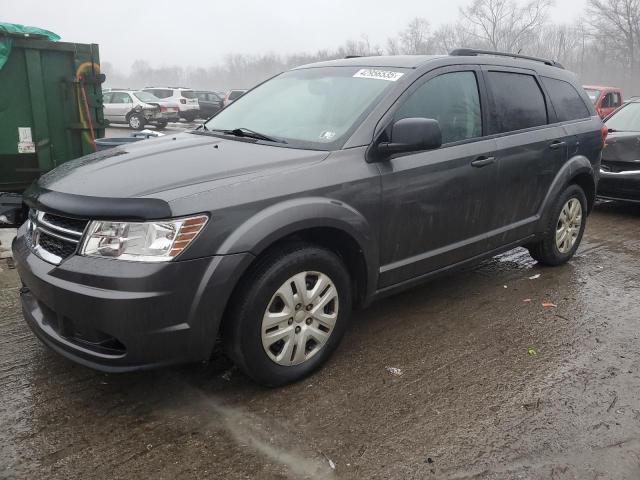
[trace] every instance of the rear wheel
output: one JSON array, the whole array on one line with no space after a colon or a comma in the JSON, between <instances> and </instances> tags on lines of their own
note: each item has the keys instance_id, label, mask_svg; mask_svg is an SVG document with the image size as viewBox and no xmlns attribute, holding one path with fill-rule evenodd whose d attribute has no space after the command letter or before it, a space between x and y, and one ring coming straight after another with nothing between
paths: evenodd
<instances>
[{"instance_id":1,"label":"rear wheel","mask_svg":"<svg viewBox=\"0 0 640 480\"><path fill-rule=\"evenodd\" d=\"M198 114L199 113L194 113L188 112L183 114L183 118L188 122L192 122L197 118Z\"/></svg>"},{"instance_id":2,"label":"rear wheel","mask_svg":"<svg viewBox=\"0 0 640 480\"><path fill-rule=\"evenodd\" d=\"M351 292L349 275L340 258L330 251L307 244L296 244L269 253L257 263L240 286L223 330L223 335L227 350L234 361L245 373L259 383L266 386L277 386L300 380L308 375L325 362L338 345L345 331L351 308Z\"/></svg>"},{"instance_id":3,"label":"rear wheel","mask_svg":"<svg viewBox=\"0 0 640 480\"><path fill-rule=\"evenodd\" d=\"M540 263L552 266L561 265L573 257L579 246L583 236L586 225L587 202L584 192L579 185L571 184L556 201L550 222L545 230L542 241L527 246L532 257Z\"/></svg>"},{"instance_id":4,"label":"rear wheel","mask_svg":"<svg viewBox=\"0 0 640 480\"><path fill-rule=\"evenodd\" d=\"M166 121L161 121L156 124L156 128L159 130L162 130L166 128L168 124L168 122Z\"/></svg>"},{"instance_id":5,"label":"rear wheel","mask_svg":"<svg viewBox=\"0 0 640 480\"><path fill-rule=\"evenodd\" d=\"M129 116L128 123L130 127L131 128L135 130L141 130L144 128L145 124L145 119L142 115L138 114L133 114Z\"/></svg>"}]
</instances>

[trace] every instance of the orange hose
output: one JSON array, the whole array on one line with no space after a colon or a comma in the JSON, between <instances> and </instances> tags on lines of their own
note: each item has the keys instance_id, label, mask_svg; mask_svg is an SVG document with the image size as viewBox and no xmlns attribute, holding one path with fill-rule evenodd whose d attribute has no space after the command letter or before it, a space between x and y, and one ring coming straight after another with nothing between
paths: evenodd
<instances>
[{"instance_id":1,"label":"orange hose","mask_svg":"<svg viewBox=\"0 0 640 480\"><path fill-rule=\"evenodd\" d=\"M95 137L93 125L90 113L86 95L84 84L80 81L80 86L86 115L89 123L92 144L94 152L98 150L95 142Z\"/></svg>"}]
</instances>

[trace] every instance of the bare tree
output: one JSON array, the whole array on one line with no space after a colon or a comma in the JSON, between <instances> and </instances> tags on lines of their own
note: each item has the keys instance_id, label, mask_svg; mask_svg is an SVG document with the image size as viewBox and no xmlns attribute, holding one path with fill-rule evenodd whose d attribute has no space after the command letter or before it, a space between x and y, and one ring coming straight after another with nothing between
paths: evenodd
<instances>
[{"instance_id":1,"label":"bare tree","mask_svg":"<svg viewBox=\"0 0 640 480\"><path fill-rule=\"evenodd\" d=\"M634 75L638 61L638 52L640 52L640 0L589 0L589 14L594 36L602 42L609 44L613 55L621 53L620 57L628 63L630 74Z\"/></svg>"},{"instance_id":2,"label":"bare tree","mask_svg":"<svg viewBox=\"0 0 640 480\"><path fill-rule=\"evenodd\" d=\"M434 32L432 41L433 53L446 55L456 48L481 48L482 46L477 40L463 25L458 23L459 24L446 24L441 26Z\"/></svg>"},{"instance_id":3,"label":"bare tree","mask_svg":"<svg viewBox=\"0 0 640 480\"><path fill-rule=\"evenodd\" d=\"M554 0L531 0L522 6L514 0L475 0L469 7L459 9L471 35L491 50L512 52L521 50L529 38L546 23L548 10L553 4Z\"/></svg>"},{"instance_id":4,"label":"bare tree","mask_svg":"<svg viewBox=\"0 0 640 480\"><path fill-rule=\"evenodd\" d=\"M430 24L425 18L414 18L408 25L404 31L400 33L400 41L403 53L408 54L425 54L429 53L430 45Z\"/></svg>"}]
</instances>

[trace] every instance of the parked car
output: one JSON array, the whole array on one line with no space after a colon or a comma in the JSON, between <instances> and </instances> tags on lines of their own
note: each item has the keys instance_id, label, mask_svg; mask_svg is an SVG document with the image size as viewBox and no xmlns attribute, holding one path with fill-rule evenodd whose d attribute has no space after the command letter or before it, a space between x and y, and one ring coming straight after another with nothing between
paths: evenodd
<instances>
[{"instance_id":1,"label":"parked car","mask_svg":"<svg viewBox=\"0 0 640 480\"><path fill-rule=\"evenodd\" d=\"M235 90L229 90L226 94L223 101L223 106L225 107L229 105L242 96L248 91L246 90L237 89Z\"/></svg>"},{"instance_id":2,"label":"parked car","mask_svg":"<svg viewBox=\"0 0 640 480\"><path fill-rule=\"evenodd\" d=\"M195 91L196 96L198 99L200 110L200 117L205 119L209 118L215 114L223 108L223 100L216 92L206 91Z\"/></svg>"},{"instance_id":3,"label":"parked car","mask_svg":"<svg viewBox=\"0 0 640 480\"><path fill-rule=\"evenodd\" d=\"M170 101L162 100L147 92L122 90L120 91L112 90L108 92L103 92L103 106L104 118L112 123L128 124L132 128L136 130L141 130L148 124L155 124L157 128L162 129L166 127L169 121L177 121L179 118L179 110L178 105Z\"/></svg>"},{"instance_id":4,"label":"parked car","mask_svg":"<svg viewBox=\"0 0 640 480\"><path fill-rule=\"evenodd\" d=\"M571 259L580 243L594 201L605 128L575 77L553 62L512 57L517 55L458 50L447 56L408 56L357 58L329 61L296 68L265 82L206 122L200 129L104 151L77 160L41 178L24 195L31 217L19 230L12 250L22 282L21 298L26 321L41 340L63 355L92 368L116 372L208 359L219 334L236 365L259 383L274 386L301 379L323 364L338 345L348 325L351 309L521 245L542 265L561 265Z\"/></svg>"},{"instance_id":5,"label":"parked car","mask_svg":"<svg viewBox=\"0 0 640 480\"><path fill-rule=\"evenodd\" d=\"M180 87L146 87L143 90L152 94L160 99L171 100L179 104L180 113L180 117L189 122L194 121L199 115L199 103L195 92L191 89Z\"/></svg>"},{"instance_id":6,"label":"parked car","mask_svg":"<svg viewBox=\"0 0 640 480\"><path fill-rule=\"evenodd\" d=\"M623 104L623 97L622 90L616 87L596 86L583 86L593 104L597 112L603 119L612 113Z\"/></svg>"},{"instance_id":7,"label":"parked car","mask_svg":"<svg viewBox=\"0 0 640 480\"><path fill-rule=\"evenodd\" d=\"M604 149L600 174L600 181L598 187L598 195L603 198L633 202L640 202L640 98L625 104L604 121L609 130L606 149Z\"/></svg>"}]
</instances>

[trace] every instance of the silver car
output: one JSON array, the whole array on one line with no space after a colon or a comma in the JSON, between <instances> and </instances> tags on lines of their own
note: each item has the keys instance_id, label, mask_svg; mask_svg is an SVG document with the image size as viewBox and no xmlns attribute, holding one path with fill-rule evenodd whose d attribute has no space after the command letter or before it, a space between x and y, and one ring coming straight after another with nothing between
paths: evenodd
<instances>
[{"instance_id":1,"label":"silver car","mask_svg":"<svg viewBox=\"0 0 640 480\"><path fill-rule=\"evenodd\" d=\"M161 129L165 128L170 121L179 121L179 106L172 101L162 100L147 92L139 91L117 90L113 90L108 92L103 93L104 115L105 119L112 123L128 124L130 128L137 130L142 130L148 124L154 124L157 128Z\"/></svg>"}]
</instances>

